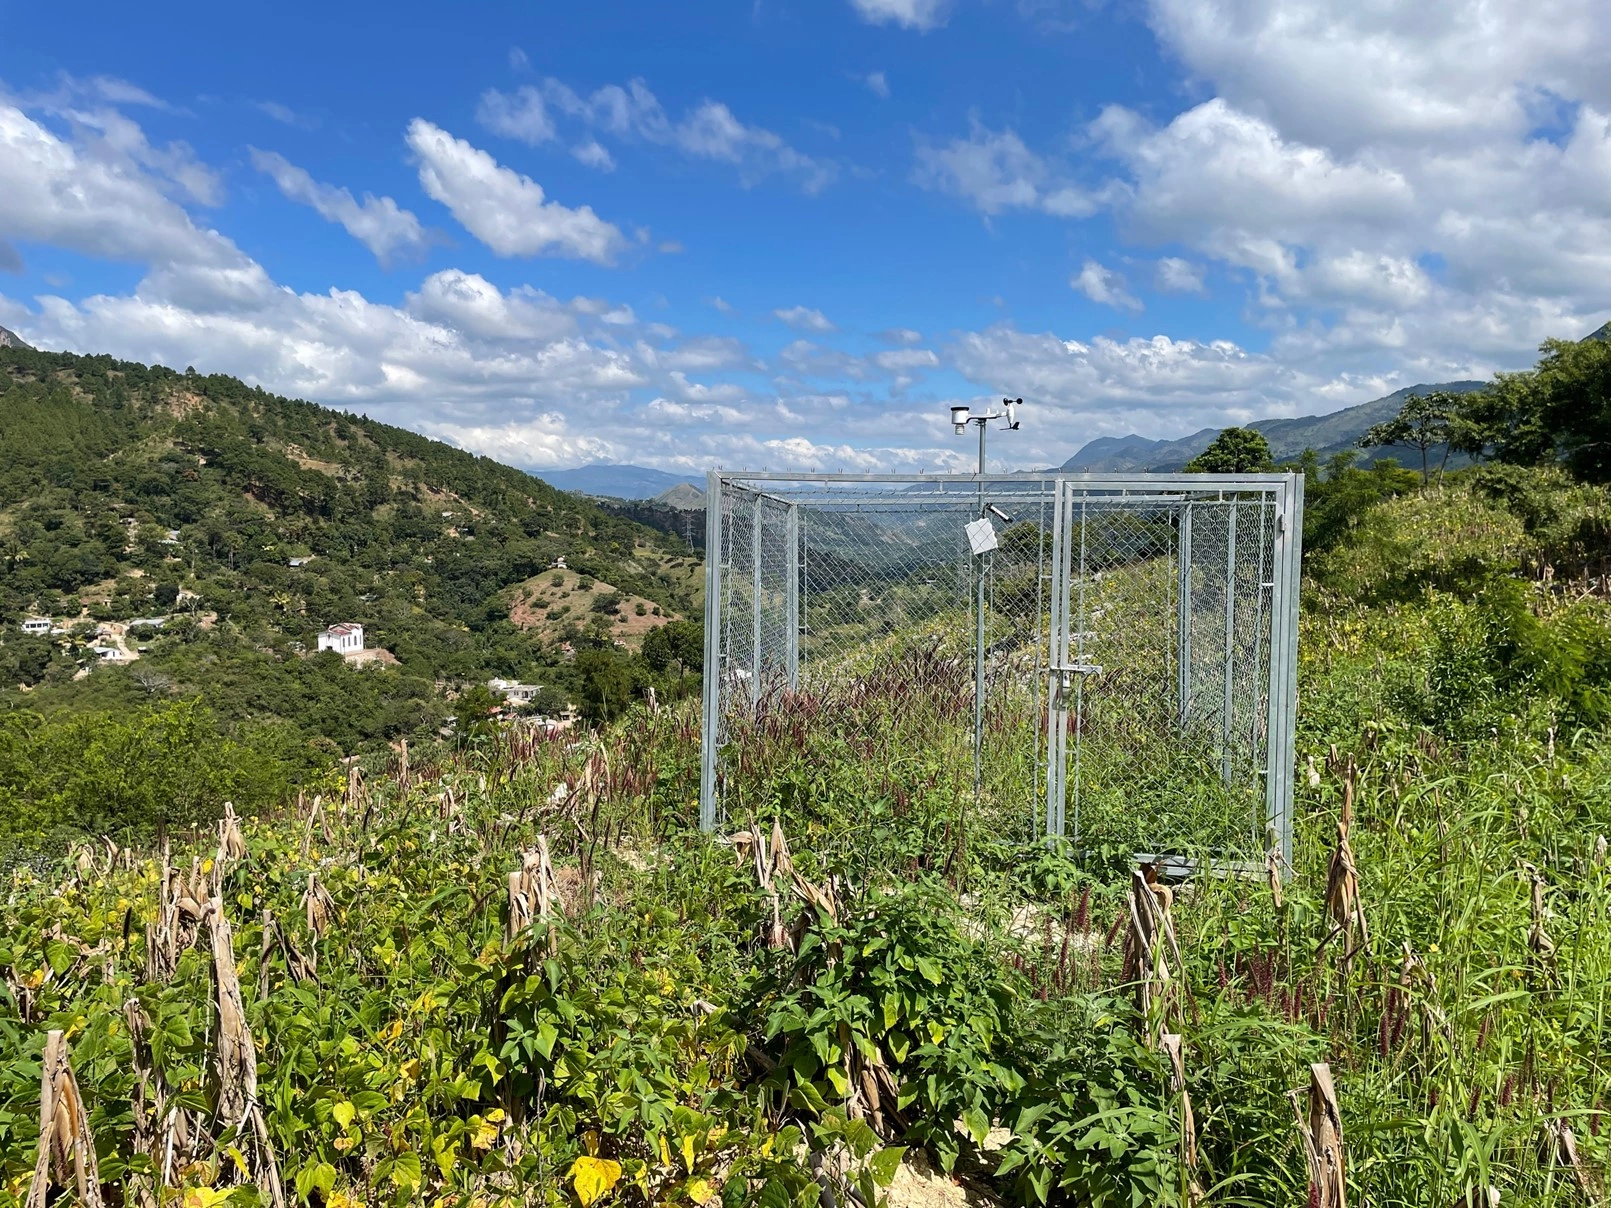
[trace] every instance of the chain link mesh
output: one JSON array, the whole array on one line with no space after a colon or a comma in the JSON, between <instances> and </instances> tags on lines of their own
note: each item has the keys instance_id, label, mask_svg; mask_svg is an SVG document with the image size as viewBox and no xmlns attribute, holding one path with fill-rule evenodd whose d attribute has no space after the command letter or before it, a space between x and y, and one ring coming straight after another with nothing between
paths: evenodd
<instances>
[{"instance_id":1,"label":"chain link mesh","mask_svg":"<svg viewBox=\"0 0 1611 1208\"><path fill-rule=\"evenodd\" d=\"M1277 537L1291 481L1280 475L1230 488L1199 476L1138 477L1120 486L1049 475L986 479L944 476L884 480L721 476L710 504L719 509L708 623L714 656L707 699L707 819L766 812L813 775L822 794L833 793L831 764L853 765L873 799L936 813L948 837L958 828L1014 844L1061 833L1082 849L1259 857L1271 840L1271 668L1290 600L1275 598L1285 549ZM982 516L989 520L997 546L976 557L964 529ZM983 722L975 768L975 700Z\"/></svg>"}]
</instances>

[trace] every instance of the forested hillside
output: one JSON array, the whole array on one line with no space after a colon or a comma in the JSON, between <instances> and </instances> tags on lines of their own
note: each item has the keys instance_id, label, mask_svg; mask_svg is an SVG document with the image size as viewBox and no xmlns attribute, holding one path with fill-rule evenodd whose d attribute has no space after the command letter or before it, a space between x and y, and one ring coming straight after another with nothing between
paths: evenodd
<instances>
[{"instance_id":1,"label":"forested hillside","mask_svg":"<svg viewBox=\"0 0 1611 1208\"><path fill-rule=\"evenodd\" d=\"M101 710L111 715L201 696L220 725L272 730L287 757L321 759L439 728L459 690L496 676L542 684L548 706L610 712L614 697L647 673L637 652L655 628L697 612L698 563L679 539L607 513L510 467L378 422L266 393L229 377L6 346L0 350L0 710L16 730L18 709L33 717ZM315 648L318 633L339 621L363 624L365 646L383 652L360 668ZM562 558L571 572L565 587L533 582ZM54 633L22 634L21 621L49 617Z\"/></svg>"}]
</instances>

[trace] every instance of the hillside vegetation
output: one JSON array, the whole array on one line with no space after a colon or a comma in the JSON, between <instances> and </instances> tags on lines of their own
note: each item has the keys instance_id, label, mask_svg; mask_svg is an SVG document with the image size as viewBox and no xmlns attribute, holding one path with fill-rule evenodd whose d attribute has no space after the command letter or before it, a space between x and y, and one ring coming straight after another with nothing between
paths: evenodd
<instances>
[{"instance_id":1,"label":"hillside vegetation","mask_svg":"<svg viewBox=\"0 0 1611 1208\"><path fill-rule=\"evenodd\" d=\"M1295 864L1245 877L1204 872L1169 886L1117 853L1013 845L988 820L1022 804L989 800L979 815L957 716L902 716L863 707L913 675L956 673L890 645L829 699L782 699L755 716L759 751L733 768L726 799L747 804L720 839L695 832L698 720L695 703L642 704L582 741L490 724L449 747L388 753L310 785L296 804L131 850L90 843L15 871L0 916L0 1208L22 1203L367 1206L669 1205L776 1208L984 1205L1598 1205L1611 1158L1611 744L1611 613L1604 582L1611 499L1592 458L1557 464L1536 452L1423 485L1420 474L1337 461L1312 473L1300 662Z\"/></svg>"},{"instance_id":2,"label":"hillside vegetation","mask_svg":"<svg viewBox=\"0 0 1611 1208\"><path fill-rule=\"evenodd\" d=\"M268 394L228 377L9 347L0 352L0 700L0 752L51 749L70 731L39 733L62 714L96 715L92 731L118 726L131 715L203 697L207 722L295 777L328 765L332 758L401 738L433 735L452 709L448 695L494 676L546 685L584 710L599 710L598 676L648 684L655 676L632 655L650 627L698 612L698 580L678 539L609 514L507 466L375 421ZM610 585L619 596L536 626L514 623L518 589L562 558L575 575ZM356 671L333 654L314 655L317 633L334 622L363 623L366 645L388 652L384 662ZM24 636L17 626L30 615L52 618L61 634ZM95 646L113 647L122 665L99 665ZM160 628L127 623L163 617Z\"/></svg>"}]
</instances>

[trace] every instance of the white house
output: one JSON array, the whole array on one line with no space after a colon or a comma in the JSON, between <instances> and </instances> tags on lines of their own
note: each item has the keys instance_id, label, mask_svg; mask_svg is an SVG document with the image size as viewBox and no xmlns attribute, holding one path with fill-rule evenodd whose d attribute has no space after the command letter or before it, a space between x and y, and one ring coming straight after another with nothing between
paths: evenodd
<instances>
[{"instance_id":1,"label":"white house","mask_svg":"<svg viewBox=\"0 0 1611 1208\"><path fill-rule=\"evenodd\" d=\"M114 646L97 645L91 647L92 652L103 662L113 662L122 661L125 656L123 651L119 648Z\"/></svg>"},{"instance_id":2,"label":"white house","mask_svg":"<svg viewBox=\"0 0 1611 1208\"><path fill-rule=\"evenodd\" d=\"M310 556L304 556L300 557L290 557L287 564L292 568L299 568L307 565L314 559Z\"/></svg>"},{"instance_id":3,"label":"white house","mask_svg":"<svg viewBox=\"0 0 1611 1208\"><path fill-rule=\"evenodd\" d=\"M328 628L318 636L318 651L331 650L343 655L360 651L364 648L364 634L362 625L354 623L339 623Z\"/></svg>"},{"instance_id":4,"label":"white house","mask_svg":"<svg viewBox=\"0 0 1611 1208\"><path fill-rule=\"evenodd\" d=\"M516 705L530 704L540 690L540 685L519 683L498 678L487 681L488 688L494 693L502 696L506 702Z\"/></svg>"},{"instance_id":5,"label":"white house","mask_svg":"<svg viewBox=\"0 0 1611 1208\"><path fill-rule=\"evenodd\" d=\"M551 569L563 570L567 568L566 560L564 556L560 554L551 564Z\"/></svg>"},{"instance_id":6,"label":"white house","mask_svg":"<svg viewBox=\"0 0 1611 1208\"><path fill-rule=\"evenodd\" d=\"M33 635L47 635L51 632L52 622L50 618L34 617L23 620L21 630L24 634Z\"/></svg>"}]
</instances>

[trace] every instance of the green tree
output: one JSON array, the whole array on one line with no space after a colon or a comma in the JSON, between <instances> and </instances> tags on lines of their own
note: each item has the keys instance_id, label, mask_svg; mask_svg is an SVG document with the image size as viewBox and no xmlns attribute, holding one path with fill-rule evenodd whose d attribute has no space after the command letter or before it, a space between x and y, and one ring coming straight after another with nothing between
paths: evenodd
<instances>
[{"instance_id":1,"label":"green tree","mask_svg":"<svg viewBox=\"0 0 1611 1208\"><path fill-rule=\"evenodd\" d=\"M492 732L496 727L496 712L502 701L485 684L477 683L460 693L454 704L454 715L456 722L456 731L460 738L466 740Z\"/></svg>"},{"instance_id":2,"label":"green tree","mask_svg":"<svg viewBox=\"0 0 1611 1208\"><path fill-rule=\"evenodd\" d=\"M1463 442L1479 453L1491 449L1495 460L1530 466L1560 459L1580 479L1596 483L1611 482L1611 342L1592 338L1580 341L1548 340L1541 347L1542 357L1532 370L1496 376L1494 383L1479 394L1467 397L1461 410Z\"/></svg>"},{"instance_id":3,"label":"green tree","mask_svg":"<svg viewBox=\"0 0 1611 1208\"><path fill-rule=\"evenodd\" d=\"M589 717L607 721L620 715L631 705L636 693L637 681L631 664L625 656L608 647L599 647L578 652L575 665L582 682L584 708Z\"/></svg>"},{"instance_id":4,"label":"green tree","mask_svg":"<svg viewBox=\"0 0 1611 1208\"><path fill-rule=\"evenodd\" d=\"M1206 449L1183 467L1187 473L1252 473L1273 470L1273 458L1267 441L1263 434L1252 428L1230 427L1221 431Z\"/></svg>"},{"instance_id":5,"label":"green tree","mask_svg":"<svg viewBox=\"0 0 1611 1208\"><path fill-rule=\"evenodd\" d=\"M660 673L672 670L679 675L689 672L697 673L702 669L704 640L703 626L693 621L677 620L651 630L645 637L641 653L644 662L653 671Z\"/></svg>"},{"instance_id":6,"label":"green tree","mask_svg":"<svg viewBox=\"0 0 1611 1208\"><path fill-rule=\"evenodd\" d=\"M1367 429L1356 441L1361 448L1407 447L1420 452L1423 488L1429 481L1429 456L1432 449L1442 446L1443 452L1439 468L1440 480L1447 462L1455 432L1455 420L1461 409L1461 397L1448 391L1435 391L1425 395L1413 394L1407 397L1397 416Z\"/></svg>"}]
</instances>

